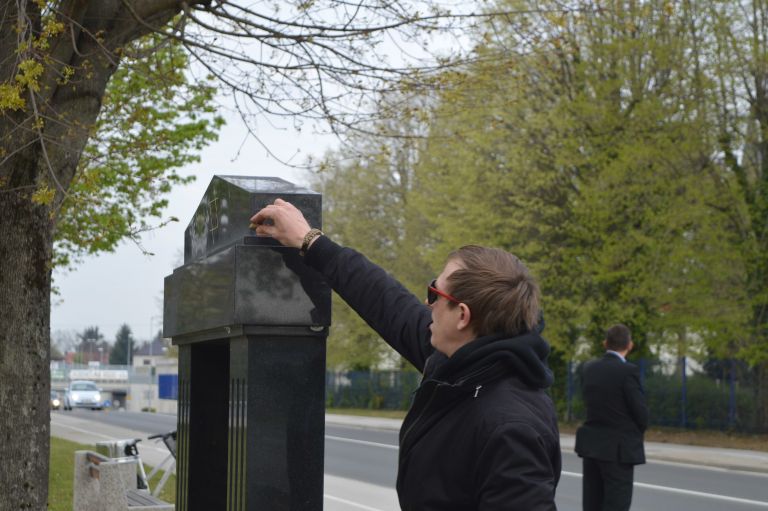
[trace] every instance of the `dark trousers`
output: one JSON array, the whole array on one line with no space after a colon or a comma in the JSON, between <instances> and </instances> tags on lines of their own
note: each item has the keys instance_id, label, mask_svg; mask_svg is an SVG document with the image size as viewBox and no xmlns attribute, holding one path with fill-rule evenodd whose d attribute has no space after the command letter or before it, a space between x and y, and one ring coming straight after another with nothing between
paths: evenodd
<instances>
[{"instance_id":1,"label":"dark trousers","mask_svg":"<svg viewBox=\"0 0 768 511\"><path fill-rule=\"evenodd\" d=\"M583 462L583 511L629 511L632 499L634 465L597 460L584 457Z\"/></svg>"}]
</instances>

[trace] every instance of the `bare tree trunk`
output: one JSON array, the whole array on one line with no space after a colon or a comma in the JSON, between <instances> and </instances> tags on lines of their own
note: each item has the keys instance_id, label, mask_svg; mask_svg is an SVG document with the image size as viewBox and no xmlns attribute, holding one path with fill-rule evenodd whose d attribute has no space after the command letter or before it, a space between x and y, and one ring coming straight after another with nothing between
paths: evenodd
<instances>
[{"instance_id":1,"label":"bare tree trunk","mask_svg":"<svg viewBox=\"0 0 768 511\"><path fill-rule=\"evenodd\" d=\"M48 207L34 204L26 194L10 192L0 195L0 305L0 410L0 487L2 491L0 510L44 510L47 503L50 417L49 408L50 375L49 362L50 308L52 231Z\"/></svg>"}]
</instances>

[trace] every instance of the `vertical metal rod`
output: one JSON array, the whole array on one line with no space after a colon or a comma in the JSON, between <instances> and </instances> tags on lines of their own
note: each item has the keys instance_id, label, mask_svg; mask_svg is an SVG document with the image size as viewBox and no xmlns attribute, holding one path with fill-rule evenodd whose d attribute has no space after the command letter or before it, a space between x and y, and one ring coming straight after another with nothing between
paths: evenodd
<instances>
[{"instance_id":1,"label":"vertical metal rod","mask_svg":"<svg viewBox=\"0 0 768 511\"><path fill-rule=\"evenodd\" d=\"M570 422L573 420L572 413L573 387L573 374L572 367L573 363L570 359L567 364L567 421Z\"/></svg>"},{"instance_id":2,"label":"vertical metal rod","mask_svg":"<svg viewBox=\"0 0 768 511\"><path fill-rule=\"evenodd\" d=\"M684 355L681 359L681 373L682 378L681 383L682 383L681 390L681 427L686 429L687 425L687 417L686 413L687 405L687 385L686 364L687 360Z\"/></svg>"},{"instance_id":3,"label":"vertical metal rod","mask_svg":"<svg viewBox=\"0 0 768 511\"><path fill-rule=\"evenodd\" d=\"M734 429L735 427L736 403L735 402L735 377L736 365L734 359L730 359L729 382L730 391L729 394L729 400L728 423L729 429Z\"/></svg>"}]
</instances>

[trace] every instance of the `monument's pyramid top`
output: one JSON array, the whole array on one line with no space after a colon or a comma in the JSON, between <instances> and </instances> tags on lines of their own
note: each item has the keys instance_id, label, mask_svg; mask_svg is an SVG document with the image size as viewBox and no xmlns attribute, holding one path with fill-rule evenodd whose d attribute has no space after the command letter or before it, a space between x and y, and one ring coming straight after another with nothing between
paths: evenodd
<instances>
[{"instance_id":1,"label":"monument's pyramid top","mask_svg":"<svg viewBox=\"0 0 768 511\"><path fill-rule=\"evenodd\" d=\"M185 264L199 260L247 237L253 236L253 232L249 228L249 219L258 211L278 198L284 198L298 207L303 213L312 226L321 225L321 206L317 193L276 177L216 175L212 179L185 232Z\"/></svg>"}]
</instances>

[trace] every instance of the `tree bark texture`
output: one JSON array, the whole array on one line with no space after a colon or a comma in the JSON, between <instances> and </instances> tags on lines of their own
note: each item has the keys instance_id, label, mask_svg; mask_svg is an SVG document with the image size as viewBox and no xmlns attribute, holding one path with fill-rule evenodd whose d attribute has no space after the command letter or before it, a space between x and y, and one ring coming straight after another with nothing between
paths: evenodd
<instances>
[{"instance_id":1,"label":"tree bark texture","mask_svg":"<svg viewBox=\"0 0 768 511\"><path fill-rule=\"evenodd\" d=\"M19 47L30 48L24 37L40 37L41 17L37 2L18 0L0 0L0 83L14 83L22 60L32 58L45 63L45 69L38 79L38 89L25 89L23 110L0 110L0 511L43 510L47 508L50 422L49 402L50 380L50 302L52 253L57 211L77 170L80 157L100 110L107 83L117 67L122 46L170 20L181 8L179 1L64 0L54 5L66 29L51 40L45 55L40 51L18 52ZM43 188L56 192L52 200L36 200L33 194ZM75 69L75 75L70 81L60 80L65 66Z\"/></svg>"},{"instance_id":2,"label":"tree bark texture","mask_svg":"<svg viewBox=\"0 0 768 511\"><path fill-rule=\"evenodd\" d=\"M49 364L51 247L52 229L47 207L33 204L28 198L15 194L4 194L0 202L0 292L0 426L0 509L9 510L45 509L47 501L49 447L49 406L50 372Z\"/></svg>"}]
</instances>

